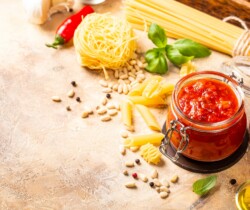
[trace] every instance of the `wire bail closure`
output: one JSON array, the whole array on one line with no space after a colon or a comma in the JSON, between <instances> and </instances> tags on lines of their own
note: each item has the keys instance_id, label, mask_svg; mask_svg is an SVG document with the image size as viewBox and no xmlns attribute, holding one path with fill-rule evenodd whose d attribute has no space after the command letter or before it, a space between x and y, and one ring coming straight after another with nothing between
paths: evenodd
<instances>
[{"instance_id":1,"label":"wire bail closure","mask_svg":"<svg viewBox=\"0 0 250 210\"><path fill-rule=\"evenodd\" d=\"M160 152L174 162L176 162L178 159L179 158L179 154L183 152L186 148L189 142L189 137L186 131L190 127L185 127L182 123L177 120L179 119L170 121L170 127L167 131L163 140L159 148ZM170 156L167 152L168 146L170 145L170 141L172 137L173 133L173 132L177 132L181 137L181 139L178 147L174 156L175 157ZM177 125L178 126L179 124L180 128L178 129Z\"/></svg>"}]
</instances>

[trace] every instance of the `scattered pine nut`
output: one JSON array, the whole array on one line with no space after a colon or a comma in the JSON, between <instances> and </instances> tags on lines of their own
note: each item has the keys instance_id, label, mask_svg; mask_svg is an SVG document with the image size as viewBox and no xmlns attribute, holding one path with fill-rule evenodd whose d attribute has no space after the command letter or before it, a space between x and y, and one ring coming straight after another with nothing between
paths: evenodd
<instances>
[{"instance_id":1,"label":"scattered pine nut","mask_svg":"<svg viewBox=\"0 0 250 210\"><path fill-rule=\"evenodd\" d=\"M111 109L107 111L110 116L114 116L117 115L118 111L117 113L117 110L113 109Z\"/></svg>"},{"instance_id":2,"label":"scattered pine nut","mask_svg":"<svg viewBox=\"0 0 250 210\"><path fill-rule=\"evenodd\" d=\"M97 114L102 115L106 113L107 113L107 109L105 107L101 107L103 108L99 108L97 111Z\"/></svg>"},{"instance_id":3,"label":"scattered pine nut","mask_svg":"<svg viewBox=\"0 0 250 210\"><path fill-rule=\"evenodd\" d=\"M127 176L129 175L127 170L124 170L123 173L126 177Z\"/></svg>"},{"instance_id":4,"label":"scattered pine nut","mask_svg":"<svg viewBox=\"0 0 250 210\"><path fill-rule=\"evenodd\" d=\"M83 111L82 116L82 118L87 118L89 115L90 114L86 111Z\"/></svg>"},{"instance_id":5,"label":"scattered pine nut","mask_svg":"<svg viewBox=\"0 0 250 210\"><path fill-rule=\"evenodd\" d=\"M102 106L103 104L105 106L107 103L107 98L105 96L102 100L101 104L102 102Z\"/></svg>"},{"instance_id":6,"label":"scattered pine nut","mask_svg":"<svg viewBox=\"0 0 250 210\"><path fill-rule=\"evenodd\" d=\"M155 185L155 186L160 187L161 185L160 181L156 178L154 179L153 180L153 181Z\"/></svg>"},{"instance_id":7,"label":"scattered pine nut","mask_svg":"<svg viewBox=\"0 0 250 210\"><path fill-rule=\"evenodd\" d=\"M160 192L160 196L163 200L164 199L168 197L168 193L166 192Z\"/></svg>"},{"instance_id":8,"label":"scattered pine nut","mask_svg":"<svg viewBox=\"0 0 250 210\"><path fill-rule=\"evenodd\" d=\"M73 98L75 94L74 90L70 90L67 94L67 95L69 98Z\"/></svg>"},{"instance_id":9,"label":"scattered pine nut","mask_svg":"<svg viewBox=\"0 0 250 210\"><path fill-rule=\"evenodd\" d=\"M150 175L152 179L158 178L158 173L156 169L154 169L151 173L151 175Z\"/></svg>"},{"instance_id":10,"label":"scattered pine nut","mask_svg":"<svg viewBox=\"0 0 250 210\"><path fill-rule=\"evenodd\" d=\"M121 134L122 139L123 138L127 138L128 137L128 133L126 131L122 131Z\"/></svg>"},{"instance_id":11,"label":"scattered pine nut","mask_svg":"<svg viewBox=\"0 0 250 210\"><path fill-rule=\"evenodd\" d=\"M99 119L102 119L100 120L104 122L112 120L110 119L112 118L108 115L104 115L106 116L103 116Z\"/></svg>"},{"instance_id":12,"label":"scattered pine nut","mask_svg":"<svg viewBox=\"0 0 250 210\"><path fill-rule=\"evenodd\" d=\"M107 106L108 109L115 109L116 108L114 104L112 103L108 103Z\"/></svg>"},{"instance_id":13,"label":"scattered pine nut","mask_svg":"<svg viewBox=\"0 0 250 210\"><path fill-rule=\"evenodd\" d=\"M126 161L125 164L126 167L134 167L134 162L130 161Z\"/></svg>"},{"instance_id":14,"label":"scattered pine nut","mask_svg":"<svg viewBox=\"0 0 250 210\"><path fill-rule=\"evenodd\" d=\"M157 187L155 188L158 193L162 192L160 191L160 187Z\"/></svg>"},{"instance_id":15,"label":"scattered pine nut","mask_svg":"<svg viewBox=\"0 0 250 210\"><path fill-rule=\"evenodd\" d=\"M124 185L128 188L136 188L136 186L135 182L128 182Z\"/></svg>"},{"instance_id":16,"label":"scattered pine nut","mask_svg":"<svg viewBox=\"0 0 250 210\"><path fill-rule=\"evenodd\" d=\"M132 146L134 147L130 147L130 149L133 153L134 152L138 151L140 147L138 146Z\"/></svg>"},{"instance_id":17,"label":"scattered pine nut","mask_svg":"<svg viewBox=\"0 0 250 210\"><path fill-rule=\"evenodd\" d=\"M161 186L160 189L161 192L170 192L168 188L165 186Z\"/></svg>"},{"instance_id":18,"label":"scattered pine nut","mask_svg":"<svg viewBox=\"0 0 250 210\"><path fill-rule=\"evenodd\" d=\"M148 180L147 176L145 174L140 173L138 174L139 180L140 178L143 182L147 182Z\"/></svg>"},{"instance_id":19,"label":"scattered pine nut","mask_svg":"<svg viewBox=\"0 0 250 210\"><path fill-rule=\"evenodd\" d=\"M106 88L101 92L107 93L111 93L112 91L112 89L110 88Z\"/></svg>"},{"instance_id":20,"label":"scattered pine nut","mask_svg":"<svg viewBox=\"0 0 250 210\"><path fill-rule=\"evenodd\" d=\"M168 180L165 178L164 177L161 181L162 185L168 187L170 186Z\"/></svg>"},{"instance_id":21,"label":"scattered pine nut","mask_svg":"<svg viewBox=\"0 0 250 210\"><path fill-rule=\"evenodd\" d=\"M176 183L177 182L179 177L176 175L172 177L170 181L173 183Z\"/></svg>"},{"instance_id":22,"label":"scattered pine nut","mask_svg":"<svg viewBox=\"0 0 250 210\"><path fill-rule=\"evenodd\" d=\"M99 83L102 87L108 87L108 83L105 81L104 80L100 80Z\"/></svg>"},{"instance_id":23,"label":"scattered pine nut","mask_svg":"<svg viewBox=\"0 0 250 210\"><path fill-rule=\"evenodd\" d=\"M61 102L61 98L58 96L52 96L51 99L55 102Z\"/></svg>"},{"instance_id":24,"label":"scattered pine nut","mask_svg":"<svg viewBox=\"0 0 250 210\"><path fill-rule=\"evenodd\" d=\"M127 154L126 153L126 150L124 146L122 145L120 145L119 148L120 153L123 155Z\"/></svg>"}]
</instances>

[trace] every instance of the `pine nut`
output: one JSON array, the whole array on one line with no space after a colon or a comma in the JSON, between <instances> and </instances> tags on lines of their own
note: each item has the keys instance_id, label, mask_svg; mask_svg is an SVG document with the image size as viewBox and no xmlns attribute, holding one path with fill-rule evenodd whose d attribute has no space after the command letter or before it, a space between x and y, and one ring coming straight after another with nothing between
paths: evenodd
<instances>
[{"instance_id":1,"label":"pine nut","mask_svg":"<svg viewBox=\"0 0 250 210\"><path fill-rule=\"evenodd\" d=\"M88 111L88 114L93 114L93 110L89 107L87 106L84 108L87 113Z\"/></svg>"},{"instance_id":2,"label":"pine nut","mask_svg":"<svg viewBox=\"0 0 250 210\"><path fill-rule=\"evenodd\" d=\"M126 126L126 129L131 132L134 132L135 131L133 126Z\"/></svg>"},{"instance_id":3,"label":"pine nut","mask_svg":"<svg viewBox=\"0 0 250 210\"><path fill-rule=\"evenodd\" d=\"M136 60L132 60L128 63L130 63L131 66L132 64L132 66L136 64Z\"/></svg>"},{"instance_id":4,"label":"pine nut","mask_svg":"<svg viewBox=\"0 0 250 210\"><path fill-rule=\"evenodd\" d=\"M134 162L130 161L126 161L125 164L126 167L134 167Z\"/></svg>"},{"instance_id":5,"label":"pine nut","mask_svg":"<svg viewBox=\"0 0 250 210\"><path fill-rule=\"evenodd\" d=\"M118 93L121 94L122 94L123 90L123 84L119 84L118 89Z\"/></svg>"},{"instance_id":6,"label":"pine nut","mask_svg":"<svg viewBox=\"0 0 250 210\"><path fill-rule=\"evenodd\" d=\"M107 82L103 80L99 80L99 84L103 87L108 87L108 83Z\"/></svg>"},{"instance_id":7,"label":"pine nut","mask_svg":"<svg viewBox=\"0 0 250 210\"><path fill-rule=\"evenodd\" d=\"M112 118L108 115L104 115L106 116L103 116L99 119L102 119L100 120L104 122L112 120L110 119Z\"/></svg>"},{"instance_id":8,"label":"pine nut","mask_svg":"<svg viewBox=\"0 0 250 210\"><path fill-rule=\"evenodd\" d=\"M112 89L113 85L113 83L111 82L109 83L108 84L108 88Z\"/></svg>"},{"instance_id":9,"label":"pine nut","mask_svg":"<svg viewBox=\"0 0 250 210\"><path fill-rule=\"evenodd\" d=\"M102 115L106 113L107 111L108 110L104 107L102 107L103 108L99 108L97 111L97 114Z\"/></svg>"},{"instance_id":10,"label":"pine nut","mask_svg":"<svg viewBox=\"0 0 250 210\"><path fill-rule=\"evenodd\" d=\"M113 116L117 115L117 110L113 109L109 110L108 111L108 115Z\"/></svg>"},{"instance_id":11,"label":"pine nut","mask_svg":"<svg viewBox=\"0 0 250 210\"><path fill-rule=\"evenodd\" d=\"M147 182L148 180L147 176L144 174L140 173L139 175L138 173L138 177L144 182Z\"/></svg>"},{"instance_id":12,"label":"pine nut","mask_svg":"<svg viewBox=\"0 0 250 210\"><path fill-rule=\"evenodd\" d=\"M118 103L114 103L115 109L119 111L120 109L120 104Z\"/></svg>"},{"instance_id":13,"label":"pine nut","mask_svg":"<svg viewBox=\"0 0 250 210\"><path fill-rule=\"evenodd\" d=\"M119 80L120 79L124 80L128 78L128 75L127 74L123 74L119 76Z\"/></svg>"},{"instance_id":14,"label":"pine nut","mask_svg":"<svg viewBox=\"0 0 250 210\"><path fill-rule=\"evenodd\" d=\"M51 99L55 102L61 102L61 98L58 96L52 96Z\"/></svg>"},{"instance_id":15,"label":"pine nut","mask_svg":"<svg viewBox=\"0 0 250 210\"><path fill-rule=\"evenodd\" d=\"M162 186L161 185L160 181L156 178L154 180L153 178L154 185L158 187Z\"/></svg>"},{"instance_id":16,"label":"pine nut","mask_svg":"<svg viewBox=\"0 0 250 210\"><path fill-rule=\"evenodd\" d=\"M144 63L143 66L143 68L146 68L148 64L146 63Z\"/></svg>"},{"instance_id":17,"label":"pine nut","mask_svg":"<svg viewBox=\"0 0 250 210\"><path fill-rule=\"evenodd\" d=\"M115 92L116 91L118 90L118 84L114 84L112 88Z\"/></svg>"},{"instance_id":18,"label":"pine nut","mask_svg":"<svg viewBox=\"0 0 250 210\"><path fill-rule=\"evenodd\" d=\"M128 171L126 170L124 170L123 173L125 176L128 176Z\"/></svg>"},{"instance_id":19,"label":"pine nut","mask_svg":"<svg viewBox=\"0 0 250 210\"><path fill-rule=\"evenodd\" d=\"M123 87L123 92L126 96L128 93L128 88L126 84L124 84Z\"/></svg>"},{"instance_id":20,"label":"pine nut","mask_svg":"<svg viewBox=\"0 0 250 210\"><path fill-rule=\"evenodd\" d=\"M143 68L143 63L139 60L137 60L137 64L139 68Z\"/></svg>"},{"instance_id":21,"label":"pine nut","mask_svg":"<svg viewBox=\"0 0 250 210\"><path fill-rule=\"evenodd\" d=\"M143 74L143 70L139 70L141 71L137 71L136 73L137 77L139 74Z\"/></svg>"},{"instance_id":22,"label":"pine nut","mask_svg":"<svg viewBox=\"0 0 250 210\"><path fill-rule=\"evenodd\" d=\"M128 133L126 131L122 131L121 134L122 139L123 138L127 138L128 137Z\"/></svg>"},{"instance_id":23,"label":"pine nut","mask_svg":"<svg viewBox=\"0 0 250 210\"><path fill-rule=\"evenodd\" d=\"M129 76L134 78L135 80L136 76L134 73L130 72L128 74Z\"/></svg>"},{"instance_id":24,"label":"pine nut","mask_svg":"<svg viewBox=\"0 0 250 210\"><path fill-rule=\"evenodd\" d=\"M68 97L73 98L75 94L74 90L70 90L67 94Z\"/></svg>"},{"instance_id":25,"label":"pine nut","mask_svg":"<svg viewBox=\"0 0 250 210\"><path fill-rule=\"evenodd\" d=\"M160 189L161 192L170 192L168 188L165 186L161 186Z\"/></svg>"},{"instance_id":26,"label":"pine nut","mask_svg":"<svg viewBox=\"0 0 250 210\"><path fill-rule=\"evenodd\" d=\"M117 70L115 70L114 76L117 80L119 77L119 71Z\"/></svg>"},{"instance_id":27,"label":"pine nut","mask_svg":"<svg viewBox=\"0 0 250 210\"><path fill-rule=\"evenodd\" d=\"M136 188L136 186L135 182L128 182L124 185L128 188Z\"/></svg>"},{"instance_id":28,"label":"pine nut","mask_svg":"<svg viewBox=\"0 0 250 210\"><path fill-rule=\"evenodd\" d=\"M168 197L168 193L166 192L160 192L160 196L163 200L164 199Z\"/></svg>"},{"instance_id":29,"label":"pine nut","mask_svg":"<svg viewBox=\"0 0 250 210\"><path fill-rule=\"evenodd\" d=\"M128 70L125 66L123 69L124 74L127 75L128 74Z\"/></svg>"},{"instance_id":30,"label":"pine nut","mask_svg":"<svg viewBox=\"0 0 250 210\"><path fill-rule=\"evenodd\" d=\"M136 69L132 68L131 71L131 73L136 74Z\"/></svg>"},{"instance_id":31,"label":"pine nut","mask_svg":"<svg viewBox=\"0 0 250 210\"><path fill-rule=\"evenodd\" d=\"M127 65L128 72L129 71L130 71L134 68L130 65Z\"/></svg>"},{"instance_id":32,"label":"pine nut","mask_svg":"<svg viewBox=\"0 0 250 210\"><path fill-rule=\"evenodd\" d=\"M177 182L179 177L176 175L172 177L170 181L173 183L176 183Z\"/></svg>"},{"instance_id":33,"label":"pine nut","mask_svg":"<svg viewBox=\"0 0 250 210\"><path fill-rule=\"evenodd\" d=\"M161 180L162 185L168 187L170 186L168 180L165 178Z\"/></svg>"},{"instance_id":34,"label":"pine nut","mask_svg":"<svg viewBox=\"0 0 250 210\"><path fill-rule=\"evenodd\" d=\"M125 84L130 84L132 82L128 79L127 79L125 80L124 81Z\"/></svg>"},{"instance_id":35,"label":"pine nut","mask_svg":"<svg viewBox=\"0 0 250 210\"><path fill-rule=\"evenodd\" d=\"M106 105L108 101L106 97L105 96L102 100L101 104L102 102L102 105L106 106L104 105Z\"/></svg>"},{"instance_id":36,"label":"pine nut","mask_svg":"<svg viewBox=\"0 0 250 210\"><path fill-rule=\"evenodd\" d=\"M140 147L136 146L132 146L134 147L130 147L130 149L133 153L134 152L138 151Z\"/></svg>"},{"instance_id":37,"label":"pine nut","mask_svg":"<svg viewBox=\"0 0 250 210\"><path fill-rule=\"evenodd\" d=\"M151 173L151 175L150 175L152 179L157 178L158 178L158 173L156 169L154 169Z\"/></svg>"},{"instance_id":38,"label":"pine nut","mask_svg":"<svg viewBox=\"0 0 250 210\"><path fill-rule=\"evenodd\" d=\"M131 82L135 81L135 77L129 76L129 78L128 78L130 82Z\"/></svg>"},{"instance_id":39,"label":"pine nut","mask_svg":"<svg viewBox=\"0 0 250 210\"><path fill-rule=\"evenodd\" d=\"M155 188L158 193L162 192L160 191L160 187L157 187Z\"/></svg>"},{"instance_id":40,"label":"pine nut","mask_svg":"<svg viewBox=\"0 0 250 210\"><path fill-rule=\"evenodd\" d=\"M140 69L138 65L134 65L134 68L137 70L135 71L140 71Z\"/></svg>"},{"instance_id":41,"label":"pine nut","mask_svg":"<svg viewBox=\"0 0 250 210\"><path fill-rule=\"evenodd\" d=\"M108 103L107 106L108 109L115 109L115 105L112 103Z\"/></svg>"},{"instance_id":42,"label":"pine nut","mask_svg":"<svg viewBox=\"0 0 250 210\"><path fill-rule=\"evenodd\" d=\"M126 153L126 150L124 146L122 145L120 145L119 148L120 153L123 155L127 154Z\"/></svg>"},{"instance_id":43,"label":"pine nut","mask_svg":"<svg viewBox=\"0 0 250 210\"><path fill-rule=\"evenodd\" d=\"M82 116L80 117L85 118L86 118L90 115L89 114L87 111L83 111Z\"/></svg>"},{"instance_id":44,"label":"pine nut","mask_svg":"<svg viewBox=\"0 0 250 210\"><path fill-rule=\"evenodd\" d=\"M104 88L102 92L107 93L111 93L112 91L113 90L109 88L105 88L105 90Z\"/></svg>"},{"instance_id":45,"label":"pine nut","mask_svg":"<svg viewBox=\"0 0 250 210\"><path fill-rule=\"evenodd\" d=\"M124 81L121 79L119 79L118 82L118 84L124 84Z\"/></svg>"}]
</instances>

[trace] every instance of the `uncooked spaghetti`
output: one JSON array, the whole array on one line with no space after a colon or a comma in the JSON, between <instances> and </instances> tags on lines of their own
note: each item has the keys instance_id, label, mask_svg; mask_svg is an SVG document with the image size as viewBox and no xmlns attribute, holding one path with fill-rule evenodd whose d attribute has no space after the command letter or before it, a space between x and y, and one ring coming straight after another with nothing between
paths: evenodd
<instances>
[{"instance_id":1,"label":"uncooked spaghetti","mask_svg":"<svg viewBox=\"0 0 250 210\"><path fill-rule=\"evenodd\" d=\"M77 56L77 59L80 65L88 67L90 69L103 69L106 78L108 77L106 69L116 70L125 65L132 57L136 48L136 42L134 34L131 26L127 22L122 20L107 13L105 14L100 14L94 13L85 17L81 23L76 30L74 36L74 44Z\"/></svg>"}]
</instances>

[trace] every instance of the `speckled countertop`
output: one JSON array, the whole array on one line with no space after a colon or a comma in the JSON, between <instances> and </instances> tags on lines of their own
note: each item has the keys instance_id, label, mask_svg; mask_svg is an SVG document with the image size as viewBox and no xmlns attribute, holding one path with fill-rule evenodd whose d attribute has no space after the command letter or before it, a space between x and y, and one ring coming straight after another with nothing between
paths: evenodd
<instances>
[{"instance_id":1,"label":"speckled countertop","mask_svg":"<svg viewBox=\"0 0 250 210\"><path fill-rule=\"evenodd\" d=\"M176 173L180 177L178 183L170 187L171 193L167 199L161 199L158 194L143 182L138 182L138 188L134 190L126 189L123 184L130 179L122 174L125 160L134 160L140 154L129 152L123 158L117 148L122 141L120 134L122 127L120 114L107 123L101 122L96 114L87 119L81 119L81 113L84 105L95 106L99 103L99 99L104 95L98 82L103 76L102 74L94 73L82 68L78 65L72 43L60 50L47 49L44 44L52 41L56 27L68 14L55 14L51 20L42 26L33 25L27 22L21 1L7 0L2 0L0 10L1 19L0 24L1 31L0 46L0 178L0 210L78 210L83 209L92 210L105 209L154 210L174 210L195 209L236 210L234 197L237 185L250 178L250 153L245 154L239 162L227 170L218 173L218 182L216 187L207 198L201 199L192 192L192 183L197 179L206 176L201 174L189 172L175 165L164 157L161 166L151 166L144 162L135 169L148 175L153 167L159 171L160 176L169 178ZM197 60L199 70L210 69L219 70L222 62L231 58L214 51L209 58ZM110 12L116 15L122 15L122 1L107 0L104 4L94 7L99 12ZM66 93L72 88L70 83L74 79L77 83L76 94L81 97L83 103L78 103L74 100L67 98ZM140 117L135 116L136 133L145 133L150 132ZM154 109L153 112L161 124L165 122L166 109ZM151 44L144 33L140 33L139 45L146 50ZM179 77L178 70L172 68L171 73L163 76L176 82ZM52 95L61 95L63 103L54 103L50 100ZM123 96L115 93L111 95L113 101L119 101ZM233 178L237 179L237 184L233 186L228 183ZM65 108L69 104L72 108L72 112L67 112Z\"/></svg>"}]
</instances>

